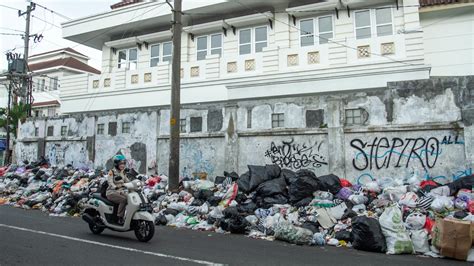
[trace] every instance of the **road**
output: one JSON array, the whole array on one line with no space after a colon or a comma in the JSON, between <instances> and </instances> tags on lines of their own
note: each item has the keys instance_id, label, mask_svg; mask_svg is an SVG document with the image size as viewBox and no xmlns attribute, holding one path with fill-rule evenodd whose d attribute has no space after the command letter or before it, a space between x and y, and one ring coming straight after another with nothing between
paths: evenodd
<instances>
[{"instance_id":1,"label":"road","mask_svg":"<svg viewBox=\"0 0 474 266\"><path fill-rule=\"evenodd\" d=\"M164 265L189 265L212 264L239 265L375 265L414 265L420 263L432 265L464 265L468 263L444 259L437 259L408 255L391 256L383 254L363 252L348 248L297 246L278 241L269 241L252 239L242 235L221 234L166 227L156 227L155 237L148 243L137 242L133 232L119 233L107 230L100 235L92 235L85 222L78 218L68 217L51 217L39 211L18 209L8 206L0 206L0 265Z\"/></svg>"}]
</instances>

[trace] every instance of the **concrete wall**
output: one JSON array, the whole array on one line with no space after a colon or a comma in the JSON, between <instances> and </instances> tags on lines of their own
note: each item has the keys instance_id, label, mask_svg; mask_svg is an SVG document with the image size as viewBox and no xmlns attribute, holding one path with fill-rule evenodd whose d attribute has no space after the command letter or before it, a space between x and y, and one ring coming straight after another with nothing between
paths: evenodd
<instances>
[{"instance_id":1,"label":"concrete wall","mask_svg":"<svg viewBox=\"0 0 474 266\"><path fill-rule=\"evenodd\" d=\"M226 170L242 173L247 171L247 165L278 164L283 167L295 170L307 168L315 171L317 175L333 173L355 182L370 178L393 177L406 177L416 173L425 178L446 182L471 174L474 166L474 76L460 77L434 77L430 79L388 83L387 87L358 91L259 99L186 105L182 107L181 118L186 121L185 131L181 133L180 172L182 176L197 176L206 172L211 179ZM22 125L17 153L23 158L33 159L36 155L46 154L54 164L69 163L80 166L85 164L110 167L112 156L119 152L129 158L129 166L136 168L141 172L167 174L169 154L169 109L164 107L85 114L49 120L30 120ZM359 124L351 124L349 115L355 110L360 112L361 119ZM274 129L273 114L283 114L281 123ZM67 136L59 136L62 125L68 127ZM123 123L130 123L130 133L123 133ZM54 136L46 136L49 126L54 126ZM97 134L98 125L104 125L104 134ZM33 137L35 127L41 128L38 137ZM116 122L116 134L109 131L109 126L113 127Z\"/></svg>"}]
</instances>

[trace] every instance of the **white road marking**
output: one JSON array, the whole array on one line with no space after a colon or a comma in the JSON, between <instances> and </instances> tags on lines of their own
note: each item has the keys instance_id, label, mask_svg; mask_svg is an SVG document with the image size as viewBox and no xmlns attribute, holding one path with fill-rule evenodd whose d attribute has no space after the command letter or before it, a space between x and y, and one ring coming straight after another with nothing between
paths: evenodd
<instances>
[{"instance_id":1,"label":"white road marking","mask_svg":"<svg viewBox=\"0 0 474 266\"><path fill-rule=\"evenodd\" d=\"M134 252L160 257L177 260L189 262L206 265L224 265L222 264L212 262L181 257L170 255L165 254L146 251L121 246L117 246L109 244L93 241L78 238L67 236L35 230L3 224L0 224L0 227L3 227L23 231L28 232L45 235L53 237L61 238L69 240L81 242L100 246L118 249L127 251Z\"/></svg>"}]
</instances>

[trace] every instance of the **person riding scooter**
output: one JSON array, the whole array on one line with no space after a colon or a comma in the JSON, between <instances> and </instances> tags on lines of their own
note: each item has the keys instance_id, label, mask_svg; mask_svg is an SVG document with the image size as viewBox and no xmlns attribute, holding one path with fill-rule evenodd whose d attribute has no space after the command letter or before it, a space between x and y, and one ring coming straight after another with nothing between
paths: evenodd
<instances>
[{"instance_id":1,"label":"person riding scooter","mask_svg":"<svg viewBox=\"0 0 474 266\"><path fill-rule=\"evenodd\" d=\"M125 208L127 204L127 194L124 184L130 182L125 173L126 160L125 156L120 154L114 156L114 167L111 171L110 169L107 180L109 185L106 192L106 197L111 201L119 205L117 213L119 225L124 223Z\"/></svg>"}]
</instances>

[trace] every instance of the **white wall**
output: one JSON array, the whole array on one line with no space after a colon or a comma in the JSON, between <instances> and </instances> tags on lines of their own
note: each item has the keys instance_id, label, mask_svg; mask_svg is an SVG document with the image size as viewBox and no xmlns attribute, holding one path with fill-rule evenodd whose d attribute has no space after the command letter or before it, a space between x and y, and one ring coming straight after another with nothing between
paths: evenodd
<instances>
[{"instance_id":1,"label":"white wall","mask_svg":"<svg viewBox=\"0 0 474 266\"><path fill-rule=\"evenodd\" d=\"M420 13L421 26L423 31L426 63L432 66L431 73L432 76L451 76L474 75L474 6L466 6L462 7L444 10Z\"/></svg>"}]
</instances>

